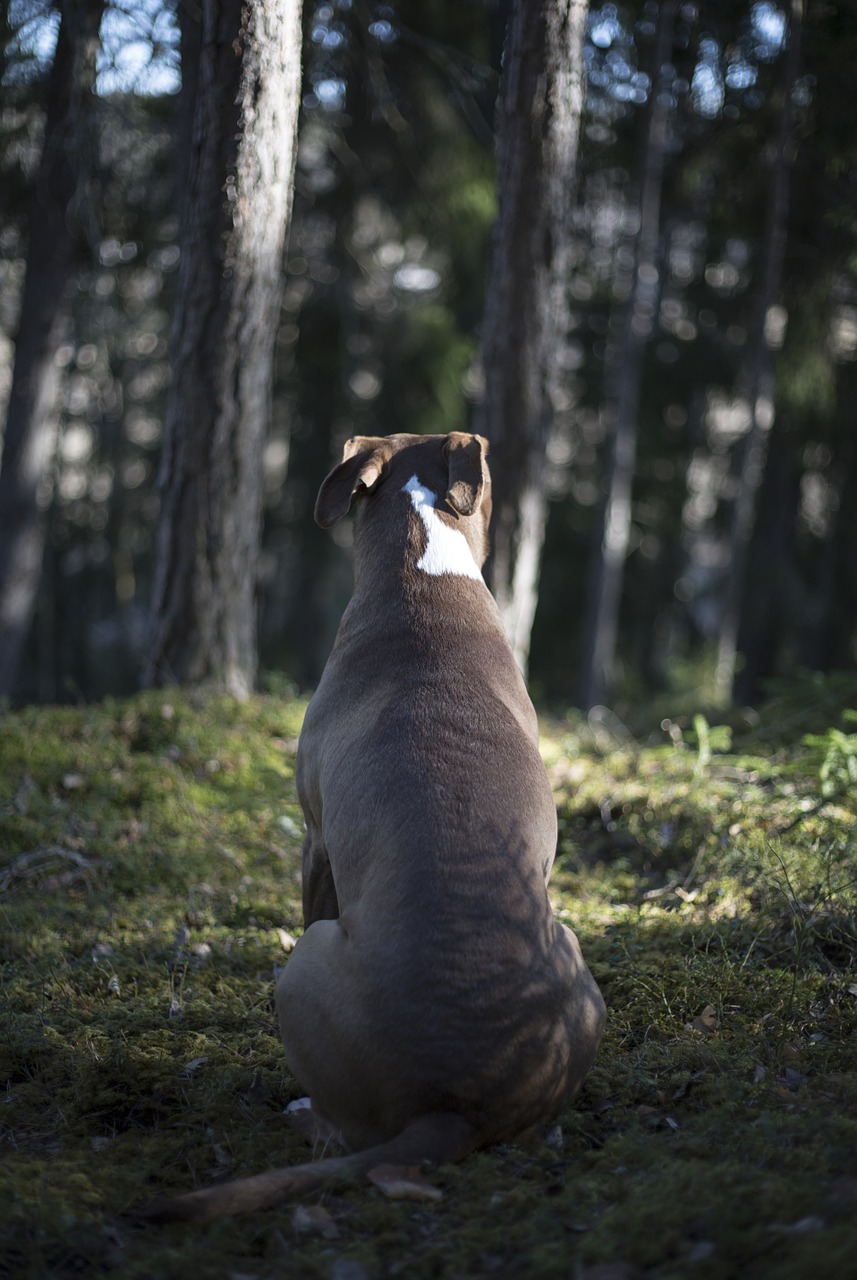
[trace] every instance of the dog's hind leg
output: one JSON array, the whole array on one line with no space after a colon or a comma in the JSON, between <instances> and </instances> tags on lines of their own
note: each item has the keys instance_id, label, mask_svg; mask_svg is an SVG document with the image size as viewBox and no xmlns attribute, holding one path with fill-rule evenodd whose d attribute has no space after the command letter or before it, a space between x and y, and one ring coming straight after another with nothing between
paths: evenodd
<instances>
[{"instance_id":1,"label":"dog's hind leg","mask_svg":"<svg viewBox=\"0 0 857 1280\"><path fill-rule=\"evenodd\" d=\"M570 1023L570 1058L566 1089L566 1101L575 1095L593 1064L606 1022L606 1006L600 990L583 958L578 940L573 931L557 921L557 961L565 972L567 985L571 994L566 1015Z\"/></svg>"},{"instance_id":2,"label":"dog's hind leg","mask_svg":"<svg viewBox=\"0 0 857 1280\"><path fill-rule=\"evenodd\" d=\"M302 903L305 929L317 920L326 919L333 920L339 917L340 909L330 860L320 831L312 819L307 816L307 830L302 853Z\"/></svg>"},{"instance_id":3,"label":"dog's hind leg","mask_svg":"<svg viewBox=\"0 0 857 1280\"><path fill-rule=\"evenodd\" d=\"M278 980L275 997L287 1065L308 1094L320 1120L341 1131L347 1145L357 1149L388 1139L406 1117L384 1117L392 1084L386 1079L381 1060L385 1048L373 1038L364 995L365 981L352 943L338 921L320 920L311 925L298 942Z\"/></svg>"}]
</instances>

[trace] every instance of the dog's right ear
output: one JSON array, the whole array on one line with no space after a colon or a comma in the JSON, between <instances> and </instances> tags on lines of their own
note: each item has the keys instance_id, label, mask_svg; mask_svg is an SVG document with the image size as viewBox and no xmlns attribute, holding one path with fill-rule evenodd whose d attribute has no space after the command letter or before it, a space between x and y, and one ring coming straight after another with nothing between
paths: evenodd
<instances>
[{"instance_id":1,"label":"dog's right ear","mask_svg":"<svg viewBox=\"0 0 857 1280\"><path fill-rule=\"evenodd\" d=\"M323 528L329 528L349 512L355 494L360 489L370 492L378 485L388 456L387 443L382 437L366 437L358 436L350 439L345 443L342 460L323 481L315 504L315 520Z\"/></svg>"},{"instance_id":2,"label":"dog's right ear","mask_svg":"<svg viewBox=\"0 0 857 1280\"><path fill-rule=\"evenodd\" d=\"M483 460L488 451L488 440L481 436L458 432L450 432L443 449L448 462L448 473L449 485L446 497L447 504L460 515L471 516L478 510L482 501L484 488Z\"/></svg>"}]
</instances>

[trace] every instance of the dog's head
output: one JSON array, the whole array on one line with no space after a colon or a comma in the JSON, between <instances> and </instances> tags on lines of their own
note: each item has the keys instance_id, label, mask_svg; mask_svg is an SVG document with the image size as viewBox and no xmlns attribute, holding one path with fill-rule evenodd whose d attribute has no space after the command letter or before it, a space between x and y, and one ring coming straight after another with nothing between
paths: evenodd
<instances>
[{"instance_id":1,"label":"dog's head","mask_svg":"<svg viewBox=\"0 0 857 1280\"><path fill-rule=\"evenodd\" d=\"M446 435L425 436L398 434L385 437L354 437L345 443L342 460L322 482L315 509L316 523L327 529L348 513L357 499L366 510L400 503L402 510L416 513L425 527L427 542L420 566L430 573L457 572L472 577L467 568L428 567L433 564L455 563L455 545L443 529L464 537L477 567L483 564L488 552L488 526L491 510L490 479L486 459L489 443L481 436L456 431Z\"/></svg>"}]
</instances>

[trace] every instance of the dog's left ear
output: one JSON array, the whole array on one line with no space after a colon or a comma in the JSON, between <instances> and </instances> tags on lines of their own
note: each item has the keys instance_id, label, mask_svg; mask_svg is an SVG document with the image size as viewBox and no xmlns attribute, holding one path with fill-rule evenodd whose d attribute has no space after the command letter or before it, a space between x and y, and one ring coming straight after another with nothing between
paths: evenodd
<instances>
[{"instance_id":1,"label":"dog's left ear","mask_svg":"<svg viewBox=\"0 0 857 1280\"><path fill-rule=\"evenodd\" d=\"M315 520L323 528L329 528L349 512L355 494L360 488L370 493L378 483L389 455L389 447L385 438L357 436L346 441L343 452L343 459L323 481L315 505Z\"/></svg>"},{"instance_id":2,"label":"dog's left ear","mask_svg":"<svg viewBox=\"0 0 857 1280\"><path fill-rule=\"evenodd\" d=\"M449 506L460 515L471 516L478 510L482 500L484 487L483 460L488 451L488 441L483 437L460 432L451 432L443 448L447 456L449 484L446 499Z\"/></svg>"}]
</instances>

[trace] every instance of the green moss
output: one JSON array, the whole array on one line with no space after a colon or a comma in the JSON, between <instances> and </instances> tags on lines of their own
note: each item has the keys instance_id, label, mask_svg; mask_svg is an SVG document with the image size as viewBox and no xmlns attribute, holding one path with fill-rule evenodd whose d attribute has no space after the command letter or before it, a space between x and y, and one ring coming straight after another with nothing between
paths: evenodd
<instances>
[{"instance_id":1,"label":"green moss","mask_svg":"<svg viewBox=\"0 0 857 1280\"><path fill-rule=\"evenodd\" d=\"M392 1202L363 1184L320 1196L339 1231L335 1240L297 1234L290 1207L204 1228L141 1228L122 1216L127 1207L156 1194L305 1159L308 1151L286 1128L281 1111L298 1087L285 1070L272 1007L273 974L285 961L280 931L300 931L300 813L294 789L294 751L304 706L291 697L235 701L156 693L84 709L30 708L4 716L0 736L0 954L4 1031L0 1044L0 1192L9 1208L0 1223L0 1268L17 1277L53 1275L328 1277L337 1259L356 1261L369 1275L567 1277L596 1262L625 1261L656 1278L801 1277L850 1273L857 1195L852 1156L857 1147L857 912L853 874L857 801L850 778L851 738L841 696L780 689L752 733L735 724L731 737L697 717L650 744L594 742L586 729L546 724L545 750L558 802L561 840L551 888L557 912L575 928L611 1008L602 1052L576 1104L562 1117L563 1147L532 1140L495 1149L431 1175L446 1194L439 1204Z\"/></svg>"}]
</instances>

